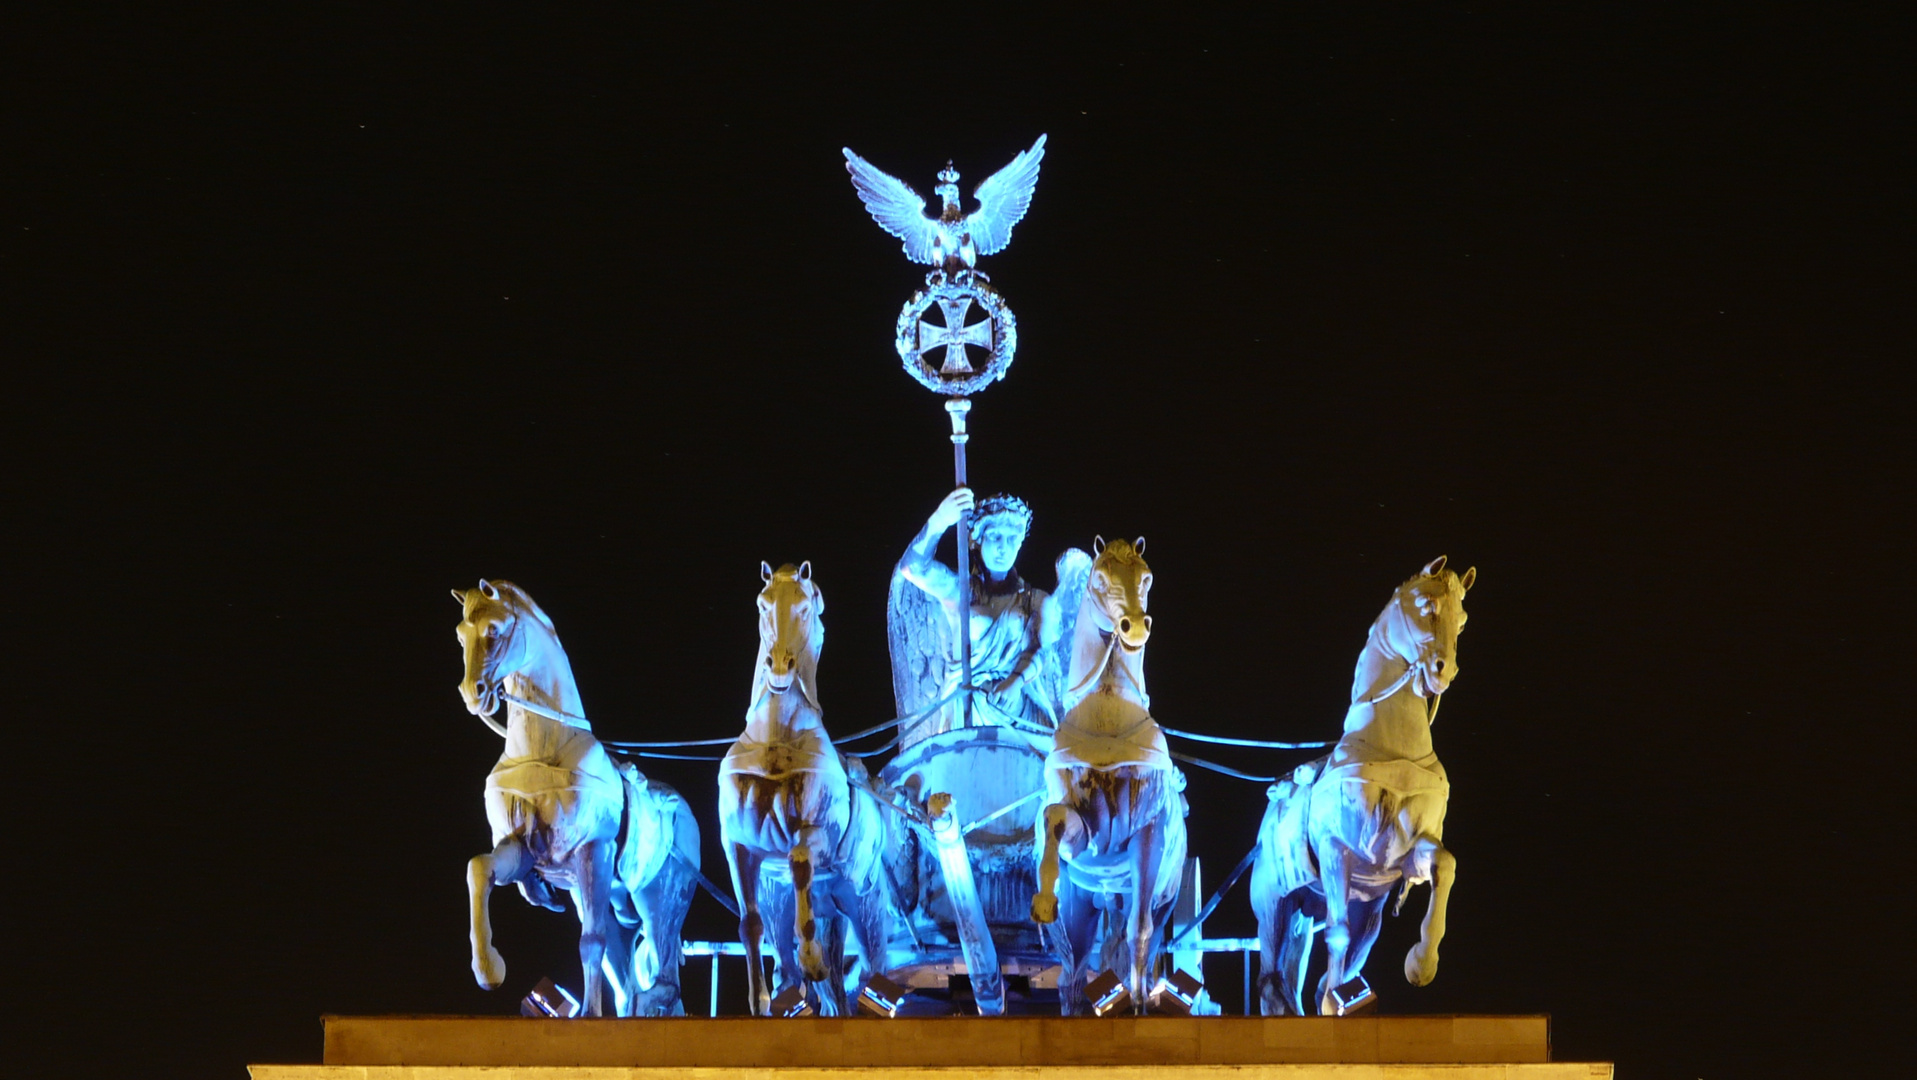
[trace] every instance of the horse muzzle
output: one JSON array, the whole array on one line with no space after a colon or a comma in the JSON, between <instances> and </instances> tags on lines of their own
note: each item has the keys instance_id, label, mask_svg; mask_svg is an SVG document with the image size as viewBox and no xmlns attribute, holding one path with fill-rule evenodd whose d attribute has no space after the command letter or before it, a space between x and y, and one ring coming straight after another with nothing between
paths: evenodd
<instances>
[{"instance_id":1,"label":"horse muzzle","mask_svg":"<svg viewBox=\"0 0 1917 1080\"><path fill-rule=\"evenodd\" d=\"M477 716L489 717L495 714L499 707L499 685L482 680L474 680L459 684L459 691L469 712Z\"/></svg>"},{"instance_id":2,"label":"horse muzzle","mask_svg":"<svg viewBox=\"0 0 1917 1080\"><path fill-rule=\"evenodd\" d=\"M1142 650L1150 637L1152 620L1148 614L1122 615L1114 621L1114 630L1119 646L1128 653Z\"/></svg>"},{"instance_id":3,"label":"horse muzzle","mask_svg":"<svg viewBox=\"0 0 1917 1080\"><path fill-rule=\"evenodd\" d=\"M1446 693L1458 670L1455 663L1450 663L1443 659L1432 659L1419 664L1419 682L1422 696L1437 696Z\"/></svg>"},{"instance_id":4,"label":"horse muzzle","mask_svg":"<svg viewBox=\"0 0 1917 1080\"><path fill-rule=\"evenodd\" d=\"M765 663L767 670L767 683L776 692L782 693L791 688L797 673L796 657L791 651L773 650L766 655Z\"/></svg>"}]
</instances>

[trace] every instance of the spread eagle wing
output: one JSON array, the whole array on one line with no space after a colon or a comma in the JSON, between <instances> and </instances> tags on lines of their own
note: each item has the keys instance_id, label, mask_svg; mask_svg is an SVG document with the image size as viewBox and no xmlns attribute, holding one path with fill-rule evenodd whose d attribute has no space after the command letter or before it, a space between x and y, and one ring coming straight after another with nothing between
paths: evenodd
<instances>
[{"instance_id":1,"label":"spread eagle wing","mask_svg":"<svg viewBox=\"0 0 1917 1080\"><path fill-rule=\"evenodd\" d=\"M1009 243L1013 227L1025 216L1030 205L1044 151L1046 136L1042 134L1030 149L1019 154L1005 167L982 182L973 193L981 207L967 218L966 226L977 254L982 256L1001 252Z\"/></svg>"},{"instance_id":2,"label":"spread eagle wing","mask_svg":"<svg viewBox=\"0 0 1917 1080\"><path fill-rule=\"evenodd\" d=\"M910 717L936 704L946 691L952 656L956 650L952 618L939 602L907 578L901 563L892 576L887 611L887 629L897 716ZM938 713L921 721L901 726L901 749L940 730Z\"/></svg>"},{"instance_id":3,"label":"spread eagle wing","mask_svg":"<svg viewBox=\"0 0 1917 1080\"><path fill-rule=\"evenodd\" d=\"M903 240L902 251L915 263L936 265L943 261L935 243L941 234L936 221L927 215L927 202L906 183L877 169L848 148L842 148L847 168L860 198L875 221L886 231Z\"/></svg>"},{"instance_id":4,"label":"spread eagle wing","mask_svg":"<svg viewBox=\"0 0 1917 1080\"><path fill-rule=\"evenodd\" d=\"M1048 607L1043 623L1042 639L1044 668L1047 678L1052 680L1051 700L1056 703L1060 723L1076 700L1068 700L1077 617L1085 599L1093 559L1089 553L1075 547L1066 550L1057 561L1057 589L1045 600Z\"/></svg>"}]
</instances>

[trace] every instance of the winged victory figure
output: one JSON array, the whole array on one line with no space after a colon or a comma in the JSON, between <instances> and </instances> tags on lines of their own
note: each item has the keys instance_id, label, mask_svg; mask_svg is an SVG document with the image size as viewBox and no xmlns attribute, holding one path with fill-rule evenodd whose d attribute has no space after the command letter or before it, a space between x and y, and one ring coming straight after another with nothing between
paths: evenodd
<instances>
[{"instance_id":1,"label":"winged victory figure","mask_svg":"<svg viewBox=\"0 0 1917 1080\"><path fill-rule=\"evenodd\" d=\"M996 254L1008 245L1013 228L1029 209L1047 136L1041 135L1030 149L1019 153L1009 164L985 180L973 193L980 207L969 215L962 212L958 184L959 174L950 163L937 175L940 182L934 189L943 202L939 215L929 214L926 200L904 182L883 172L847 148L842 150L855 187L875 221L885 230L903 241L902 250L914 262L940 267L951 273L974 267L978 256Z\"/></svg>"}]
</instances>

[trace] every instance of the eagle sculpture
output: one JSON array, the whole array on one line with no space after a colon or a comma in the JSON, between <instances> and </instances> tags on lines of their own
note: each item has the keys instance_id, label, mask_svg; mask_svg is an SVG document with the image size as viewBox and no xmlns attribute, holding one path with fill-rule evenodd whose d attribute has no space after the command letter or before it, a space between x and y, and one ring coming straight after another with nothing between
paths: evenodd
<instances>
[{"instance_id":1,"label":"eagle sculpture","mask_svg":"<svg viewBox=\"0 0 1917 1080\"><path fill-rule=\"evenodd\" d=\"M996 254L1008 245L1013 227L1023 218L1029 208L1047 138L1042 134L1030 149L1019 153L1010 163L979 185L973 194L980 207L969 215L961 211L957 172L950 163L937 175L940 182L934 189L944 204L938 216L927 212L927 201L903 181L882 172L848 148L842 150L855 188L877 224L903 241L902 250L914 262L940 267L951 273L974 267L978 256Z\"/></svg>"}]
</instances>

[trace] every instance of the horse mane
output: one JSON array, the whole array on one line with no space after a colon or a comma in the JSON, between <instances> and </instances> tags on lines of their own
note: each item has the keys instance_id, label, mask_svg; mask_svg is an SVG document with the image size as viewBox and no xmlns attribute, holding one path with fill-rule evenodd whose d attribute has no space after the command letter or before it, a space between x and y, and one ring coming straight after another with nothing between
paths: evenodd
<instances>
[{"instance_id":1,"label":"horse mane","mask_svg":"<svg viewBox=\"0 0 1917 1080\"><path fill-rule=\"evenodd\" d=\"M1094 569L1107 562L1136 563L1142 561L1142 554L1131 542L1121 539L1114 539L1105 544L1093 562Z\"/></svg>"},{"instance_id":2,"label":"horse mane","mask_svg":"<svg viewBox=\"0 0 1917 1080\"><path fill-rule=\"evenodd\" d=\"M549 630L556 630L552 620L524 589L509 581L493 580L488 582L500 593L503 601L510 597L507 607L533 616Z\"/></svg>"}]
</instances>

